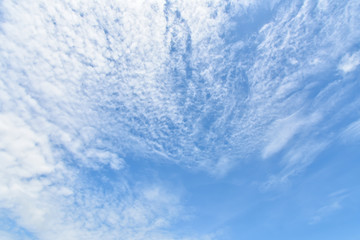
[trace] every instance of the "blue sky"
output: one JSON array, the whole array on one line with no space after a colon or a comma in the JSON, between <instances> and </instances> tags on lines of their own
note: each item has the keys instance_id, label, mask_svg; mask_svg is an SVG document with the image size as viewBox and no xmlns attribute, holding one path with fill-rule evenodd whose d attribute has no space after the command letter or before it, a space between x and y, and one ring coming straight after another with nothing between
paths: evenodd
<instances>
[{"instance_id":1,"label":"blue sky","mask_svg":"<svg viewBox=\"0 0 360 240\"><path fill-rule=\"evenodd\" d=\"M221 0L207 1L135 0L77 1L26 1L2 0L0 7L0 240L35 239L117 239L196 240L331 239L360 240L360 78L360 2L356 0L342 1Z\"/></svg>"}]
</instances>

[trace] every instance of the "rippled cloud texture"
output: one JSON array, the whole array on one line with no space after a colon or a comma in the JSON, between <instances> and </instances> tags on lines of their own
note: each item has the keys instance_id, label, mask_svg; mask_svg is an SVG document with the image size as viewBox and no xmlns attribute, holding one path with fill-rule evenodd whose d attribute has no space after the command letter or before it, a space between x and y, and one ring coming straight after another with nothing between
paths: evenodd
<instances>
[{"instance_id":1,"label":"rippled cloud texture","mask_svg":"<svg viewBox=\"0 0 360 240\"><path fill-rule=\"evenodd\" d=\"M360 137L360 40L360 2L356 0L342 1L259 1L255 0L173 1L150 0L66 1L24 1L2 0L0 6L0 239L263 239L267 235L279 239L298 239L287 234L268 235L267 231L277 228L268 222L287 222L277 209L282 199L288 201L291 209L300 208L303 212L293 211L302 225L312 229L348 207L359 214L359 192L354 184L360 181L356 174ZM348 173L349 179L334 170L354 168ZM348 230L360 238L360 232L349 223ZM263 230L264 235L251 234L254 227ZM314 181L321 191L309 187ZM224 196L220 201L213 200L215 195ZM260 211L254 202L266 207ZM300 195L290 197L294 190Z\"/></svg>"}]
</instances>

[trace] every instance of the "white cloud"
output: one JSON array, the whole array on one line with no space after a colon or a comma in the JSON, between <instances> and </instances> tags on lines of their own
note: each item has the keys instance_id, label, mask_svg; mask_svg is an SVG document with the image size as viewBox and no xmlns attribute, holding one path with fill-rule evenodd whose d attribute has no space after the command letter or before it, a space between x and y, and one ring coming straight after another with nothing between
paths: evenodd
<instances>
[{"instance_id":1,"label":"white cloud","mask_svg":"<svg viewBox=\"0 0 360 240\"><path fill-rule=\"evenodd\" d=\"M317 6L321 11L326 11L328 7L329 3L328 4L328 0L319 0Z\"/></svg>"},{"instance_id":2,"label":"white cloud","mask_svg":"<svg viewBox=\"0 0 360 240\"><path fill-rule=\"evenodd\" d=\"M232 156L246 154L264 145L264 135L272 122L280 121L300 109L306 101L306 91L302 91L307 84L306 77L316 73L329 62L323 57L327 49L337 49L330 58L335 59L341 55L346 47L340 44L341 37L347 32L352 35L345 38L355 39L359 31L344 31L342 26L331 24L336 20L344 22L349 18L348 28L352 29L356 21L351 18L355 12L345 12L346 5L340 5L337 14L340 20L327 14L325 22L321 14L310 16L309 12L316 5L309 2L300 7L292 3L288 12L280 10L274 20L263 27L258 36L257 56L241 59L238 52L253 42L242 42L241 47L225 46L222 35L235 24L230 22L234 14L244 14L243 8L258 5L249 1L231 2L233 12L227 13L223 2L183 1L166 4L162 1L141 2L137 1L112 2L102 6L92 2L71 2L51 3L45 2L16 4L6 0L3 5L6 13L1 32L3 63L9 66L4 73L4 78L27 79L10 85L6 91L17 92L17 85L21 85L40 110L58 128L56 137L78 158L82 160L83 151L88 148L112 152L120 158L127 152L154 153L178 163L211 169L221 157L227 154L230 147ZM292 129L280 133L278 140L269 145L263 155L270 155L280 150L299 128L294 125ZM320 24L323 30L316 41L308 41L313 37L311 30ZM104 149L104 145L110 145L101 140L105 134L109 141L122 143ZM319 66L309 67L307 63L314 59L320 59ZM89 136L82 129L93 129ZM303 34L302 29L311 29Z\"/></svg>"},{"instance_id":3,"label":"white cloud","mask_svg":"<svg viewBox=\"0 0 360 240\"><path fill-rule=\"evenodd\" d=\"M126 164L124 157L128 152L143 155L155 153L178 164L199 167L215 174L224 175L234 166L240 157L258 150L265 145L263 156L268 157L285 148L290 140L304 129L311 132L311 125L322 121L315 115L291 115L303 108L304 114L309 107L308 93L320 80L309 84L307 77L315 75L330 66L330 62L343 56L359 37L357 1L348 1L338 5L334 14L325 12L311 14L316 2L307 1L305 5L290 4L290 8L281 8L276 17L251 39L227 47L222 36L235 24L230 22L234 15L240 14L255 1L230 1L233 11L227 13L224 1L168 1L109 1L102 5L94 1L69 1L55 2L43 1L19 2L4 0L2 6L0 61L1 72L0 87L0 142L2 165L0 171L1 206L10 210L21 226L32 231L41 239L117 239L121 236L126 239L177 239L172 234L163 230L179 217L179 197L160 186L133 190L124 178L115 193L102 193L102 188L91 182L101 180L87 176L82 180L82 171L91 167L100 172L105 164L118 174ZM304 145L299 144L288 154L282 179L305 168L322 148L323 144L311 151L307 140ZM358 52L343 58L339 68L348 72L355 69L358 59ZM243 53L243 48L255 52L253 56ZM317 103L319 108L324 107L324 102ZM333 7L329 1L327 8Z\"/></svg>"},{"instance_id":4,"label":"white cloud","mask_svg":"<svg viewBox=\"0 0 360 240\"><path fill-rule=\"evenodd\" d=\"M177 195L171 194L160 185L129 190L124 193L124 186L119 182L118 190L105 194L101 192L102 185L94 186L76 174L80 170L66 167L60 160L49 140L46 132L37 132L17 116L11 113L5 114L1 113L0 118L0 133L2 137L0 141L2 165L0 169L0 195L1 207L7 209L14 217L18 225L33 233L40 239L117 239L122 236L126 239L173 239L164 236L172 234L160 229L167 227L180 213L181 206ZM116 156L108 152L90 149L87 154L98 157L100 162L108 163L117 170L121 165ZM95 191L91 189L99 189Z\"/></svg>"},{"instance_id":5,"label":"white cloud","mask_svg":"<svg viewBox=\"0 0 360 240\"><path fill-rule=\"evenodd\" d=\"M171 63L169 48L171 40L180 46L185 46L190 28L193 32L194 45L212 38L214 47L220 42L215 33L220 30L226 18L221 8L217 20L206 21L211 13L221 7L220 2L215 6L189 1L174 5L174 9L169 10L169 18L174 20L166 22L164 1L131 1L113 2L102 5L94 2L57 2L37 1L30 3L6 0L1 4L5 19L1 23L0 42L1 65L0 93L1 104L0 113L0 141L1 157L4 162L0 169L0 197L1 207L7 209L16 223L40 239L175 239L182 238L166 229L177 219L181 217L182 208L179 196L160 184L148 187L147 183L141 182L134 188L120 172L126 163L123 158L127 151L144 153L157 151L166 156L172 156L173 144L177 142L184 148L192 143L184 138L188 134L175 129L183 127L183 106L179 105L182 96L172 88L175 83L168 79L170 68L178 68L180 72L184 70L180 57L183 53L177 53L180 63ZM117 177L115 183L85 172L94 170L101 176L104 165L108 165ZM175 19L176 9L183 13L183 20ZM209 31L200 31L200 27L206 27ZM194 11L206 14L195 16Z\"/></svg>"},{"instance_id":6,"label":"white cloud","mask_svg":"<svg viewBox=\"0 0 360 240\"><path fill-rule=\"evenodd\" d=\"M314 114L308 117L300 117L298 112L284 119L280 119L274 122L270 128L269 132L267 133L267 137L269 140L268 144L265 147L262 154L263 158L267 158L281 150L294 136L296 134L301 130L305 130L306 128L310 127L314 124L320 120L320 116L318 114Z\"/></svg>"},{"instance_id":7,"label":"white cloud","mask_svg":"<svg viewBox=\"0 0 360 240\"><path fill-rule=\"evenodd\" d=\"M346 142L351 141L355 141L359 139L360 137L360 119L349 124L343 131L341 135L344 141Z\"/></svg>"},{"instance_id":8,"label":"white cloud","mask_svg":"<svg viewBox=\"0 0 360 240\"><path fill-rule=\"evenodd\" d=\"M119 170L123 168L125 163L123 159L119 157L115 154L108 151L96 149L90 148L92 149L86 149L83 157L83 161L85 162L87 166L91 166L95 167L97 166L93 164L101 163L102 164L109 164L109 166L115 170Z\"/></svg>"},{"instance_id":9,"label":"white cloud","mask_svg":"<svg viewBox=\"0 0 360 240\"><path fill-rule=\"evenodd\" d=\"M335 6L332 2L318 4L314 1L306 1L300 5L294 2L287 5L280 4L275 18L261 28L258 39L260 44L255 45L257 52L254 60L248 63L247 76L249 83L249 95L247 99L248 112L243 113L242 120L234 132L239 131L237 142L245 142L248 149L253 145L258 146L265 146L262 150L262 157L267 158L278 152L282 151L285 156L281 164L284 168L279 175L274 176L270 182L286 182L291 175L295 175L304 170L316 157L332 139L332 135L327 134L333 126L346 118L347 111L356 106L357 98L350 99L346 96L352 96L353 92L352 83L346 83L338 81L336 76L323 78L324 74L334 69L334 63L353 47L358 41L360 33L356 23L359 19L356 13L360 7L357 1L345 2ZM314 11L315 7L322 7L322 11ZM344 99L349 99L350 103L344 105ZM312 94L317 94L314 99ZM293 59L297 61L295 66ZM318 138L321 134L324 138ZM294 143L289 145L290 140Z\"/></svg>"},{"instance_id":10,"label":"white cloud","mask_svg":"<svg viewBox=\"0 0 360 240\"><path fill-rule=\"evenodd\" d=\"M351 54L346 54L341 60L338 67L341 70L345 73L348 73L354 71L360 63L360 51L359 51L349 55Z\"/></svg>"},{"instance_id":11,"label":"white cloud","mask_svg":"<svg viewBox=\"0 0 360 240\"><path fill-rule=\"evenodd\" d=\"M0 154L2 161L2 166L0 169L0 190L2 198L9 199L16 198L22 194L28 195L29 197L36 195L44 187L51 183L47 181L38 181L37 178L43 176L55 174L58 171L63 168L62 164L55 160L47 136L42 133L38 133L32 130L22 119L15 115L10 113L8 114L0 114L0 132L1 136L0 145L1 147Z\"/></svg>"},{"instance_id":12,"label":"white cloud","mask_svg":"<svg viewBox=\"0 0 360 240\"><path fill-rule=\"evenodd\" d=\"M234 167L235 163L234 157L225 156L221 156L220 158L215 164L209 171L212 174L217 177L222 177L224 176Z\"/></svg>"}]
</instances>

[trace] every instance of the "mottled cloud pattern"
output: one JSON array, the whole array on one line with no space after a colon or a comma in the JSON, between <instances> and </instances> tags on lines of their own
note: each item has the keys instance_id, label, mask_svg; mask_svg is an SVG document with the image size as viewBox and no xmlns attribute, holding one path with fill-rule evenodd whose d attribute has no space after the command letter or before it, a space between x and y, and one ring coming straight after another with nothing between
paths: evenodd
<instances>
[{"instance_id":1,"label":"mottled cloud pattern","mask_svg":"<svg viewBox=\"0 0 360 240\"><path fill-rule=\"evenodd\" d=\"M352 75L359 74L360 4L357 0L341 1L173 1L167 0L135 1L21 1L3 0L0 5L0 213L13 221L19 231L19 235L3 234L3 239L116 239L217 239L216 234L188 236L168 229L185 214L181 194L170 191L169 186L159 181L153 184L139 181L135 185L128 177L127 167L131 162L130 156L174 163L181 167L200 170L217 177L224 176L238 165L254 155L266 160L282 154L279 171L271 173L264 185L267 189L285 181L305 170L330 143L333 136L359 138L359 114L351 114L359 105L359 80ZM271 15L268 21L253 32L243 34L237 18L264 7ZM337 207L328 203L312 221L319 221L326 209ZM95 176L109 170L117 176L111 179ZM341 131L327 133L335 126L340 126ZM112 185L105 189L102 185Z\"/></svg>"}]
</instances>

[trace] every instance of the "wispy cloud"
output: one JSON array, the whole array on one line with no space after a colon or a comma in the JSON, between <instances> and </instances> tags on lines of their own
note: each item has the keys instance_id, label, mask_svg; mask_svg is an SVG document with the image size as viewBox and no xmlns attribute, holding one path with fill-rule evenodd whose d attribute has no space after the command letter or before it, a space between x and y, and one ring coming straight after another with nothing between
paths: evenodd
<instances>
[{"instance_id":1,"label":"wispy cloud","mask_svg":"<svg viewBox=\"0 0 360 240\"><path fill-rule=\"evenodd\" d=\"M360 119L349 124L343 131L341 135L344 142L353 141L359 140L360 136Z\"/></svg>"},{"instance_id":2,"label":"wispy cloud","mask_svg":"<svg viewBox=\"0 0 360 240\"><path fill-rule=\"evenodd\" d=\"M332 136L326 134L344 115L344 111L352 107L341 105L345 101L356 102L356 97L349 100L348 96L353 96L352 83L336 80L342 76L333 76L334 82L322 80L324 72L331 68L341 58L340 66L345 66L350 56L342 56L356 43L355 36L359 36L359 31L354 29L358 20L355 13L360 6L354 2L349 2L342 4L337 4L324 1L317 3L309 1L284 4L282 10L278 11L275 20L267 24L260 30L259 43L256 47L258 52L252 66L247 71L250 87L250 95L248 99L251 111L247 116L251 123L250 128L258 131L255 136L262 136L257 144L263 146L262 157L267 158L282 150L284 155L282 163L284 167L280 175L272 180L281 182L287 180L289 176L300 172L313 161L318 154L331 142ZM346 32L340 22L346 22L346 27L350 32ZM341 109L342 113L334 114L335 109ZM356 53L351 59L356 59ZM333 13L329 16L329 9ZM344 43L344 38L348 40Z\"/></svg>"},{"instance_id":3,"label":"wispy cloud","mask_svg":"<svg viewBox=\"0 0 360 240\"><path fill-rule=\"evenodd\" d=\"M309 223L312 224L316 224L318 223L328 216L339 210L343 208L343 206L342 202L347 198L349 194L347 190L339 190L329 195L328 203L318 209L314 215Z\"/></svg>"},{"instance_id":4,"label":"wispy cloud","mask_svg":"<svg viewBox=\"0 0 360 240\"><path fill-rule=\"evenodd\" d=\"M341 70L345 73L347 73L355 70L360 63L360 51L359 51L349 55L351 54L346 54L341 60L338 67Z\"/></svg>"},{"instance_id":5,"label":"wispy cloud","mask_svg":"<svg viewBox=\"0 0 360 240\"><path fill-rule=\"evenodd\" d=\"M266 182L262 184L261 189L268 190L289 183L289 179L294 176L301 174L316 158L324 149L328 146L329 142L324 140L309 140L304 144L300 142L291 147L282 159L281 164L282 168L279 173L271 175Z\"/></svg>"},{"instance_id":6,"label":"wispy cloud","mask_svg":"<svg viewBox=\"0 0 360 240\"><path fill-rule=\"evenodd\" d=\"M280 119L274 122L270 128L267 138L271 140L266 146L263 151L263 158L266 158L281 150L300 130L302 131L306 130L306 127L310 127L321 119L318 113L308 117L299 117L297 112L296 113L284 119Z\"/></svg>"}]
</instances>

